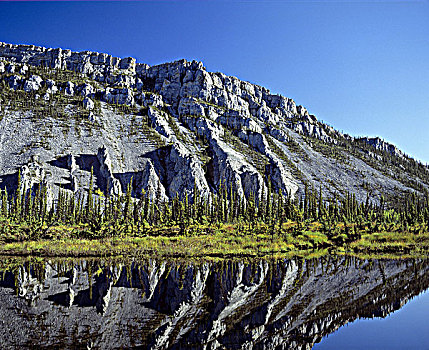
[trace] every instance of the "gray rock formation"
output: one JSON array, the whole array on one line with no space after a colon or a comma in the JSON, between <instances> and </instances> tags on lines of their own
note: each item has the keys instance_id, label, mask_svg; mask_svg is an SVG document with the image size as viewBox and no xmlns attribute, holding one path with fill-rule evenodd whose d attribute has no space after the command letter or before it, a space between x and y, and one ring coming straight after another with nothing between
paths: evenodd
<instances>
[{"instance_id":1,"label":"gray rock formation","mask_svg":"<svg viewBox=\"0 0 429 350\"><path fill-rule=\"evenodd\" d=\"M121 188L119 180L114 177L112 170L112 165L111 161L110 156L106 148L104 146L98 149L97 157L100 164L100 175L103 180L104 178L106 190L109 195L119 195L121 192Z\"/></svg>"},{"instance_id":2,"label":"gray rock formation","mask_svg":"<svg viewBox=\"0 0 429 350\"><path fill-rule=\"evenodd\" d=\"M113 88L107 87L104 93L104 100L109 103L113 103L130 105L134 104L134 99L132 90L128 88Z\"/></svg>"},{"instance_id":3,"label":"gray rock formation","mask_svg":"<svg viewBox=\"0 0 429 350\"><path fill-rule=\"evenodd\" d=\"M71 190L73 193L77 192L78 188L79 188L76 174L78 170L78 166L77 166L75 157L71 154L70 154L67 159L67 165L70 170L70 184Z\"/></svg>"},{"instance_id":4,"label":"gray rock formation","mask_svg":"<svg viewBox=\"0 0 429 350\"><path fill-rule=\"evenodd\" d=\"M97 168L95 185L112 194L125 192L128 183L133 177L133 194L138 197L144 188L152 199L159 195L161 200L192 192L194 184L203 195L215 192L222 183L244 198L252 194L259 196L266 191L269 177L274 188L295 197L302 195L305 183L321 189L327 197L337 193L354 192L358 200L364 201L369 190L376 199L382 193L393 194L407 190L429 188L429 176L426 168L381 139L355 138L341 133L323 123L289 98L271 93L268 89L221 73L207 72L201 62L181 60L154 66L138 63L132 58L117 58L106 54L88 51L84 52L0 43L0 189L12 185L11 176L29 163L32 154L39 153L42 166L52 177L53 194L58 183L75 193L88 188L90 167ZM76 172L61 163L62 156L73 154L78 165Z\"/></svg>"},{"instance_id":5,"label":"gray rock formation","mask_svg":"<svg viewBox=\"0 0 429 350\"><path fill-rule=\"evenodd\" d=\"M66 83L64 93L65 91L65 95L70 96L74 95L75 90L74 92L75 85L74 83L69 81L69 82Z\"/></svg>"},{"instance_id":6,"label":"gray rock formation","mask_svg":"<svg viewBox=\"0 0 429 350\"><path fill-rule=\"evenodd\" d=\"M298 189L298 185L290 172L286 170L280 158L273 152L268 144L264 135L258 132L250 131L245 132L241 131L237 134L241 140L248 143L259 152L264 155L269 159L270 163L267 167L268 173L277 191L281 189L283 193L294 196Z\"/></svg>"},{"instance_id":7,"label":"gray rock formation","mask_svg":"<svg viewBox=\"0 0 429 350\"><path fill-rule=\"evenodd\" d=\"M374 138L368 138L367 137L359 139L367 143L372 146L377 150L385 152L387 152L393 155L393 156L402 157L404 156L404 153L398 149L395 145L386 142L378 137Z\"/></svg>"},{"instance_id":8,"label":"gray rock formation","mask_svg":"<svg viewBox=\"0 0 429 350\"><path fill-rule=\"evenodd\" d=\"M157 174L154 166L151 160L149 158L146 163L146 166L142 172L140 176L139 182L139 186L137 188L138 193L142 193L143 189L148 195L151 200L156 200L165 202L168 201L168 196L166 195L166 191Z\"/></svg>"},{"instance_id":9,"label":"gray rock formation","mask_svg":"<svg viewBox=\"0 0 429 350\"><path fill-rule=\"evenodd\" d=\"M185 146L179 142L176 142L171 148L168 155L164 159L166 165L165 166L166 176L168 184L168 192L171 198L178 195L181 197L187 193L191 198L194 185L201 195L207 197L210 191L201 164L197 158L187 150Z\"/></svg>"},{"instance_id":10,"label":"gray rock formation","mask_svg":"<svg viewBox=\"0 0 429 350\"><path fill-rule=\"evenodd\" d=\"M83 104L85 108L89 110L93 110L94 108L94 103L90 98L86 97L85 97L83 101Z\"/></svg>"},{"instance_id":11,"label":"gray rock formation","mask_svg":"<svg viewBox=\"0 0 429 350\"><path fill-rule=\"evenodd\" d=\"M37 91L41 88L41 84L43 81L43 80L40 76L34 75L33 75L27 80L26 80L23 87L24 91L29 92Z\"/></svg>"},{"instance_id":12,"label":"gray rock formation","mask_svg":"<svg viewBox=\"0 0 429 350\"><path fill-rule=\"evenodd\" d=\"M86 97L88 96L92 96L94 93L95 92L93 86L89 84L86 83L78 87L81 95Z\"/></svg>"}]
</instances>

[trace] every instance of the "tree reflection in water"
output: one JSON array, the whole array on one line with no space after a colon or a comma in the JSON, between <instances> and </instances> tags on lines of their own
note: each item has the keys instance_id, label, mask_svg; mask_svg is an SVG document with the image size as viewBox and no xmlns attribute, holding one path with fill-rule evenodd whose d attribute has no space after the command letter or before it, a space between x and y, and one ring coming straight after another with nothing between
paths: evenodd
<instances>
[{"instance_id":1,"label":"tree reflection in water","mask_svg":"<svg viewBox=\"0 0 429 350\"><path fill-rule=\"evenodd\" d=\"M330 256L317 259L292 259L276 260L199 262L146 260L142 261L110 260L41 260L35 261L3 260L0 276L0 342L3 348L47 347L70 348L140 348L144 349L189 348L225 349L258 348L310 349L325 336L345 324L361 317L385 316L401 307L411 298L427 288L429 284L429 262L425 260L362 260L355 258Z\"/></svg>"}]
</instances>

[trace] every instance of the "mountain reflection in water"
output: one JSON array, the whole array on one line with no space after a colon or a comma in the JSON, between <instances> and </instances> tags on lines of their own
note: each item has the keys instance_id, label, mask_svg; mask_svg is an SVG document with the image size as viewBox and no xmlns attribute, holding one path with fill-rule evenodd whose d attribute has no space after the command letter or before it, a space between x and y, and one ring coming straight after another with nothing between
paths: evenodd
<instances>
[{"instance_id":1,"label":"mountain reflection in water","mask_svg":"<svg viewBox=\"0 0 429 350\"><path fill-rule=\"evenodd\" d=\"M429 286L429 260L363 260L345 257L325 257L311 260L297 259L247 261L185 262L151 260L141 261L78 260L74 261L41 260L35 261L3 260L0 266L0 343L2 349L17 348L88 348L101 349L124 348L159 349L175 348L198 349L311 349L314 344L339 327L360 317L385 316L404 305L408 300Z\"/></svg>"}]
</instances>

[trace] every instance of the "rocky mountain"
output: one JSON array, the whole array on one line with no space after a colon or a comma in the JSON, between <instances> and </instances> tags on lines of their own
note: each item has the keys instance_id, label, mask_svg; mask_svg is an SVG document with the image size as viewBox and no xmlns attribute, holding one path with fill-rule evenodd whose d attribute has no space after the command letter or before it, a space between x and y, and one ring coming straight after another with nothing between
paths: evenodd
<instances>
[{"instance_id":1,"label":"rocky mountain","mask_svg":"<svg viewBox=\"0 0 429 350\"><path fill-rule=\"evenodd\" d=\"M311 349L314 344L341 326L360 317L384 317L403 306L407 301L429 287L428 260L361 260L348 257L327 257L313 260L300 259L244 262L234 261L187 263L150 260L138 262L80 261L41 261L30 263L5 260L0 275L0 343L3 349L33 348L36 343L39 348L84 349L118 349L122 348L157 349Z\"/></svg>"},{"instance_id":2,"label":"rocky mountain","mask_svg":"<svg viewBox=\"0 0 429 350\"><path fill-rule=\"evenodd\" d=\"M132 58L117 58L107 54L87 51L82 52L33 46L0 43L0 187L13 191L17 185L17 173L21 172L23 186L27 188L43 183L49 187L53 197L60 187L75 193L84 193L88 187L91 169L94 173L96 185L103 193L116 194L124 192L132 179L133 195L138 197L143 189L153 198L165 199L192 194L194 187L203 195L216 192L221 184L243 197L266 194L269 180L276 191L280 189L294 197L302 195L306 185L322 190L326 197L347 192L355 193L358 200L364 200L370 191L375 198L382 194L392 195L411 190L423 191L429 187L429 169L379 138L357 138L341 133L309 113L305 107L296 105L293 99L272 93L266 88L220 73L208 72L201 62L183 60L152 66L137 62Z\"/></svg>"}]
</instances>

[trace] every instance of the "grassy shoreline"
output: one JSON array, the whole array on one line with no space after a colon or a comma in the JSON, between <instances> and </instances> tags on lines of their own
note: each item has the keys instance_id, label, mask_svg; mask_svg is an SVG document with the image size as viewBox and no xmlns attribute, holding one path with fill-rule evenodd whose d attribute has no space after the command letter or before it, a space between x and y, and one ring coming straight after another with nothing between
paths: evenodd
<instances>
[{"instance_id":1,"label":"grassy shoreline","mask_svg":"<svg viewBox=\"0 0 429 350\"><path fill-rule=\"evenodd\" d=\"M228 232L228 228L214 234L205 233L186 235L148 235L141 237L132 237L128 236L97 239L72 238L66 235L59 235L54 238L15 242L3 242L0 246L0 256L67 257L114 257L119 256L148 257L152 256L168 258L231 258L236 257L259 258L268 256L285 257L315 257L328 254L351 255L362 257L400 258L410 257L429 258L429 233L423 233L417 234L397 232L385 232L362 235L360 239L342 245L334 244L321 232L306 232L298 237L271 235L264 233L255 233L251 235L239 234Z\"/></svg>"}]
</instances>

